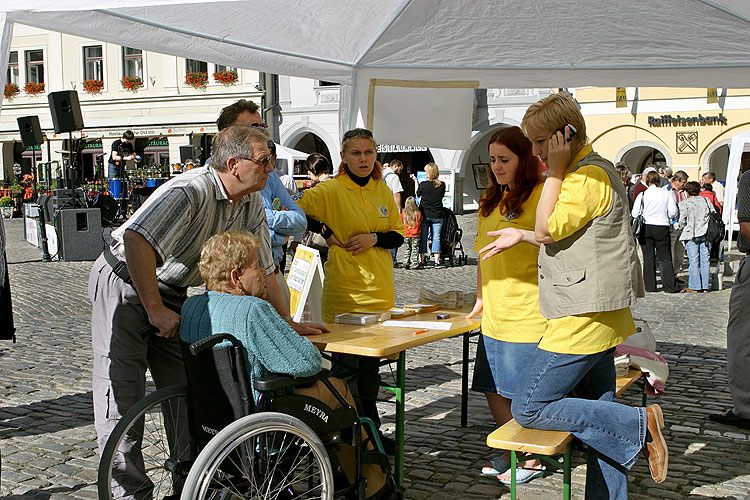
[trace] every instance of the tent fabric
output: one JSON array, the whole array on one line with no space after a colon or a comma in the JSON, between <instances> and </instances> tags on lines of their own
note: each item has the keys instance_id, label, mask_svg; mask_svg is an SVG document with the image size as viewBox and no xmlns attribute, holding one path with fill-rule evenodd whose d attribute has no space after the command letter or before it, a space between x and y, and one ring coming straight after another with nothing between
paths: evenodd
<instances>
[{"instance_id":1,"label":"tent fabric","mask_svg":"<svg viewBox=\"0 0 750 500\"><path fill-rule=\"evenodd\" d=\"M733 135L730 145L730 152L727 167L726 184L724 194L722 218L728 231L728 252L731 252L732 240L731 236L734 229L733 225L737 224L735 211L738 182L741 160L746 144L750 144L750 131L745 131Z\"/></svg>"},{"instance_id":2,"label":"tent fabric","mask_svg":"<svg viewBox=\"0 0 750 500\"><path fill-rule=\"evenodd\" d=\"M369 84L372 78L429 81L476 80L481 88L616 86L746 87L750 77L750 3L743 0L663 0L658 2L578 0L574 3L544 0L490 0L482 2L446 0L305 0L206 1L142 0L49 0L39 1L5 0L0 7L0 16L14 22L147 50L273 73L345 83L340 117L342 129L366 122ZM5 79L10 24L3 23L0 35L0 68Z\"/></svg>"}]
</instances>

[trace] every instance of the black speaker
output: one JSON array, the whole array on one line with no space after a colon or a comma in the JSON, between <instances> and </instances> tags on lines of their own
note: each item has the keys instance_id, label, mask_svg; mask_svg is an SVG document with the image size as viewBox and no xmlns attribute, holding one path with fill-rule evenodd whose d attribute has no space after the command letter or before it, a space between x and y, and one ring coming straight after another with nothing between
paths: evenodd
<instances>
[{"instance_id":1,"label":"black speaker","mask_svg":"<svg viewBox=\"0 0 750 500\"><path fill-rule=\"evenodd\" d=\"M17 121L22 142L24 147L39 145L43 144L43 137L38 116L26 116L24 117L18 117Z\"/></svg>"},{"instance_id":2,"label":"black speaker","mask_svg":"<svg viewBox=\"0 0 750 500\"><path fill-rule=\"evenodd\" d=\"M180 154L180 162L184 163L188 160L192 160L196 164L200 162L199 153L199 148L191 145L185 146L179 146Z\"/></svg>"},{"instance_id":3,"label":"black speaker","mask_svg":"<svg viewBox=\"0 0 750 500\"><path fill-rule=\"evenodd\" d=\"M55 133L67 132L80 130L84 128L83 120L77 92L70 90L65 91L59 91L50 93L48 97L53 124Z\"/></svg>"},{"instance_id":4,"label":"black speaker","mask_svg":"<svg viewBox=\"0 0 750 500\"><path fill-rule=\"evenodd\" d=\"M85 209L68 209L60 210L55 221L58 241L58 251L61 259L67 261L95 260L102 251L104 244L101 223L101 214L99 208L89 208Z\"/></svg>"}]
</instances>

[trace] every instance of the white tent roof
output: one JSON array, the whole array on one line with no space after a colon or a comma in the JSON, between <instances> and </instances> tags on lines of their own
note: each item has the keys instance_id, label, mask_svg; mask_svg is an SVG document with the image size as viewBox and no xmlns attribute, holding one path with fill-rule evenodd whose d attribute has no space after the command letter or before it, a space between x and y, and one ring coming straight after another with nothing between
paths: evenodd
<instances>
[{"instance_id":1,"label":"white tent roof","mask_svg":"<svg viewBox=\"0 0 750 500\"><path fill-rule=\"evenodd\" d=\"M166 0L5 0L0 7L0 78L4 78L13 21L132 47L269 72L345 83L341 98L342 126L353 125L360 113L366 121L372 79L443 81L470 81L483 88L628 86L746 87L750 81L750 3L745 0L576 0L572 2L541 0L376 0L305 0L205 1L198 2Z\"/></svg>"}]
</instances>

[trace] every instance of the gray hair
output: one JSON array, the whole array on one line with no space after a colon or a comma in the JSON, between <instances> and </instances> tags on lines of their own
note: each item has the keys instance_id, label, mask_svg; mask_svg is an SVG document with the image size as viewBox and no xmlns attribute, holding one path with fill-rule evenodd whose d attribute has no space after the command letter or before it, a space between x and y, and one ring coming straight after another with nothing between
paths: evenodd
<instances>
[{"instance_id":1,"label":"gray hair","mask_svg":"<svg viewBox=\"0 0 750 500\"><path fill-rule=\"evenodd\" d=\"M216 170L222 172L226 171L226 163L229 158L250 158L254 157L254 153L253 148L258 145L265 145L267 140L266 136L257 128L243 125L235 125L223 129L214 139L212 144L210 165Z\"/></svg>"},{"instance_id":2,"label":"gray hair","mask_svg":"<svg viewBox=\"0 0 750 500\"><path fill-rule=\"evenodd\" d=\"M675 172L673 176L673 180L676 180L680 182L687 182L689 177L687 173L681 170L679 170Z\"/></svg>"},{"instance_id":3,"label":"gray hair","mask_svg":"<svg viewBox=\"0 0 750 500\"><path fill-rule=\"evenodd\" d=\"M668 178L671 178L673 174L673 169L667 166L665 166L660 168L661 173Z\"/></svg>"}]
</instances>

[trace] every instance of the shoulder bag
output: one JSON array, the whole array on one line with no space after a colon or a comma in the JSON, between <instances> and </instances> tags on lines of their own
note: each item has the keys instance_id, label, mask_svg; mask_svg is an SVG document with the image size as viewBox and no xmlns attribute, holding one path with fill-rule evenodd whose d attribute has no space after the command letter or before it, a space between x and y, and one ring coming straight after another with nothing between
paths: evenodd
<instances>
[{"instance_id":1,"label":"shoulder bag","mask_svg":"<svg viewBox=\"0 0 750 500\"><path fill-rule=\"evenodd\" d=\"M709 209L707 230L705 235L708 242L712 245L720 244L724 237L725 231L725 225L720 215L711 205L708 199L704 198Z\"/></svg>"},{"instance_id":2,"label":"shoulder bag","mask_svg":"<svg viewBox=\"0 0 750 500\"><path fill-rule=\"evenodd\" d=\"M637 240L641 240L645 235L645 219L643 215L644 203L644 191L641 195L641 201L639 215L633 219L632 228L634 236Z\"/></svg>"}]
</instances>

